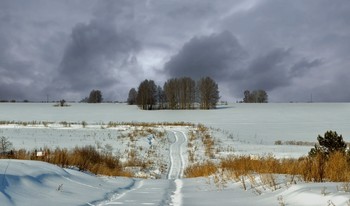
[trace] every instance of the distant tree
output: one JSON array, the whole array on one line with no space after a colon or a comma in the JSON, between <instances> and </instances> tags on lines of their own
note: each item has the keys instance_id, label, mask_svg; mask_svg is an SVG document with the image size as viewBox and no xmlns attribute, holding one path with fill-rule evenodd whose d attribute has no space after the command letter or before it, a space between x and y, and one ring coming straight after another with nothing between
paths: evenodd
<instances>
[{"instance_id":1,"label":"distant tree","mask_svg":"<svg viewBox=\"0 0 350 206\"><path fill-rule=\"evenodd\" d=\"M164 92L168 103L168 105L167 105L169 109L178 109L179 98L178 95L178 80L175 78L174 78L166 81L163 88L164 88Z\"/></svg>"},{"instance_id":2,"label":"distant tree","mask_svg":"<svg viewBox=\"0 0 350 206\"><path fill-rule=\"evenodd\" d=\"M0 153L4 153L8 152L11 148L12 147L12 143L9 140L9 139L3 136L0 139Z\"/></svg>"},{"instance_id":3,"label":"distant tree","mask_svg":"<svg viewBox=\"0 0 350 206\"><path fill-rule=\"evenodd\" d=\"M216 105L219 100L220 96L219 97L219 92L217 83L212 79L209 77L203 77L205 78L201 78L198 83L198 89L200 101L200 108L203 109L209 109L216 108Z\"/></svg>"},{"instance_id":4,"label":"distant tree","mask_svg":"<svg viewBox=\"0 0 350 206\"><path fill-rule=\"evenodd\" d=\"M257 90L256 93L256 102L259 103L267 103L268 101L268 96L266 92L267 91L261 90Z\"/></svg>"},{"instance_id":5,"label":"distant tree","mask_svg":"<svg viewBox=\"0 0 350 206\"><path fill-rule=\"evenodd\" d=\"M137 104L141 109L146 110L151 110L153 109L155 104L156 104L156 95L157 87L153 80L147 80L147 79L140 83L140 84L138 88L138 92L136 100Z\"/></svg>"},{"instance_id":6,"label":"distant tree","mask_svg":"<svg viewBox=\"0 0 350 206\"><path fill-rule=\"evenodd\" d=\"M128 96L127 102L129 105L133 105L136 104L137 92L135 88L131 88L133 89L130 89Z\"/></svg>"},{"instance_id":7,"label":"distant tree","mask_svg":"<svg viewBox=\"0 0 350 206\"><path fill-rule=\"evenodd\" d=\"M179 97L180 109L189 109L193 108L193 105L195 101L195 89L196 85L194 80L188 77L183 77L178 80Z\"/></svg>"},{"instance_id":8,"label":"distant tree","mask_svg":"<svg viewBox=\"0 0 350 206\"><path fill-rule=\"evenodd\" d=\"M78 102L82 103L88 103L89 99L88 97L85 97Z\"/></svg>"},{"instance_id":9,"label":"distant tree","mask_svg":"<svg viewBox=\"0 0 350 206\"><path fill-rule=\"evenodd\" d=\"M244 92L244 96L243 101L245 103L250 103L250 99L251 95L249 90L245 90Z\"/></svg>"},{"instance_id":10,"label":"distant tree","mask_svg":"<svg viewBox=\"0 0 350 206\"><path fill-rule=\"evenodd\" d=\"M251 92L249 90L245 90L244 92L244 96L243 101L245 103L267 103L268 101L268 96L266 92L267 91L261 90L255 90Z\"/></svg>"},{"instance_id":11,"label":"distant tree","mask_svg":"<svg viewBox=\"0 0 350 206\"><path fill-rule=\"evenodd\" d=\"M63 99L61 100L60 101L60 105L61 107L65 106L66 101Z\"/></svg>"},{"instance_id":12,"label":"distant tree","mask_svg":"<svg viewBox=\"0 0 350 206\"><path fill-rule=\"evenodd\" d=\"M88 100L88 103L101 103L103 100L102 96L102 92L99 90L92 90L90 93Z\"/></svg>"},{"instance_id":13,"label":"distant tree","mask_svg":"<svg viewBox=\"0 0 350 206\"><path fill-rule=\"evenodd\" d=\"M219 92L217 83L209 77L201 78L197 83L192 79L188 77L183 77L181 78L176 78L168 79L164 84L163 88L155 84L153 80L145 80L141 82L138 88L136 100L136 104L142 109L147 110L154 109L154 106L157 104L159 109L194 109L196 101L200 103L200 109L210 109L215 108L218 102L219 98ZM134 92L132 88L129 93L129 97Z\"/></svg>"},{"instance_id":14,"label":"distant tree","mask_svg":"<svg viewBox=\"0 0 350 206\"><path fill-rule=\"evenodd\" d=\"M166 96L164 90L161 88L163 87L157 86L156 96L156 100L158 104L159 109L164 109L165 107L166 100Z\"/></svg>"},{"instance_id":15,"label":"distant tree","mask_svg":"<svg viewBox=\"0 0 350 206\"><path fill-rule=\"evenodd\" d=\"M168 80L164 85L164 91L166 98L168 102L168 107L171 109L192 109L195 101L196 88L196 85L194 80L188 77L183 77L181 78L173 78Z\"/></svg>"}]
</instances>

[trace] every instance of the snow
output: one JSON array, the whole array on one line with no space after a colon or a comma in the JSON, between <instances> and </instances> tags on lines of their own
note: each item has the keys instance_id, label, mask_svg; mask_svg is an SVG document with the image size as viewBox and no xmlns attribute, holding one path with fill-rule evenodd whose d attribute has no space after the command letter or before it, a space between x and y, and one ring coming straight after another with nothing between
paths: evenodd
<instances>
[{"instance_id":1,"label":"snow","mask_svg":"<svg viewBox=\"0 0 350 206\"><path fill-rule=\"evenodd\" d=\"M281 200L286 205L308 205L312 206L321 205L328 205L332 203L335 205L349 205L350 192L339 191L340 183L299 183L286 186L282 184L281 189L275 190L265 187L261 195L254 194L253 189L243 190L240 182L230 182L220 189L213 182L206 178L176 179L175 181L166 179L155 180L151 179L132 179L117 177L100 177L70 169L63 169L47 163L35 161L15 160L0 160L1 175L0 178L0 202L2 206L23 205L93 205L97 206L110 205L221 205L267 205L280 205ZM61 189L57 190L61 184Z\"/></svg>"},{"instance_id":2,"label":"snow","mask_svg":"<svg viewBox=\"0 0 350 206\"><path fill-rule=\"evenodd\" d=\"M186 147L186 136L184 133L180 132L173 132L173 133L175 137L175 141L170 147L170 167L168 177L168 179L175 179L182 178L183 174L183 168L185 168L185 157L184 151ZM179 133L180 135L176 134Z\"/></svg>"},{"instance_id":3,"label":"snow","mask_svg":"<svg viewBox=\"0 0 350 206\"><path fill-rule=\"evenodd\" d=\"M57 166L42 162L37 161L15 160L0 160L0 167L1 173L0 178L0 201L1 205L46 205L83 205L107 197L110 193L118 191L128 187L133 181L132 179L120 178L101 178L88 174L69 169L63 169ZM58 188L62 185L60 189Z\"/></svg>"},{"instance_id":4,"label":"snow","mask_svg":"<svg viewBox=\"0 0 350 206\"><path fill-rule=\"evenodd\" d=\"M270 144L277 140L291 140L314 141L319 133L323 133L327 130L334 130L346 137L350 135L350 103L282 103L276 104L272 103L266 104L230 104L226 106L221 106L215 110L188 110L184 111L168 110L164 110L148 111L140 110L135 106L131 106L124 104L73 104L69 107L53 107L53 104L19 103L14 104L8 103L2 103L0 106L0 120L17 121L50 121L59 122L63 121L74 122L80 122L85 121L89 124L93 124L108 123L109 121L120 122L191 122L196 124L201 123L205 125L221 129L233 134L235 138L246 142Z\"/></svg>"},{"instance_id":5,"label":"snow","mask_svg":"<svg viewBox=\"0 0 350 206\"><path fill-rule=\"evenodd\" d=\"M122 137L130 131L141 128L125 125L107 128L108 121L120 122L183 122L200 123L210 127L210 131L219 147L218 156L233 155L272 155L278 158L292 157L297 158L306 154L312 146L274 145L275 140L288 141L300 141L315 142L317 135L333 129L343 136L347 142L350 135L350 104L345 103L329 104L233 104L207 111L196 110L186 111L143 111L134 106L128 106L124 104L73 104L69 107L60 108L47 104L6 104L0 104L0 121L47 121L49 125L38 124L32 125L4 124L0 125L0 136L8 137L15 148L38 149L46 147L72 148L76 146L95 145L104 150L110 145L114 154L124 154L128 147L129 140ZM216 177L202 178L183 178L183 171L187 164L187 137L188 127L159 126L154 129L167 132L166 138L152 138L147 134L136 139L134 148L141 148L139 155L144 156L152 148L156 153L154 159L159 165L168 164L168 172L165 174L157 168L151 168L145 174L157 174L164 179L147 179L97 176L37 161L13 160L0 160L0 205L10 206L19 205L164 205L326 205L349 205L350 192L340 189L344 183L306 183L298 180L295 184L288 183L286 176L278 175L278 189L274 189L262 184L254 186L247 178L247 190L243 189L241 182L229 181L216 181ZM61 121L73 123L70 127L63 127ZM194 144L200 157L203 149ZM87 122L86 126L81 125L83 121ZM258 182L259 176L255 176Z\"/></svg>"},{"instance_id":6,"label":"snow","mask_svg":"<svg viewBox=\"0 0 350 206\"><path fill-rule=\"evenodd\" d=\"M255 194L251 189L244 191L240 183L230 183L224 189L218 190L218 188L212 184L210 184L206 178L196 178L192 179L186 179L185 183L182 190L183 198L183 206L189 205L193 206L198 205L257 205L265 206L276 205L307 205L312 206L327 205L331 202L335 205L349 205L350 194L348 193L337 191L337 183L300 183L281 189L273 191L267 189L260 195ZM324 187L326 187L326 195L320 194Z\"/></svg>"}]
</instances>

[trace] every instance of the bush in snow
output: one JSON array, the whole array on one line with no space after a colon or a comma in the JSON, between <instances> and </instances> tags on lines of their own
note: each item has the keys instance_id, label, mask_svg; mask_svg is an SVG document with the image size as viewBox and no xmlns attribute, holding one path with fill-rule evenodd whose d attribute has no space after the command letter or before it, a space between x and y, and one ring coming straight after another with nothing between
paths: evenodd
<instances>
[{"instance_id":1,"label":"bush in snow","mask_svg":"<svg viewBox=\"0 0 350 206\"><path fill-rule=\"evenodd\" d=\"M337 132L333 131L330 130L325 133L323 138L321 135L318 135L317 140L318 138L319 145L315 145L315 147L310 150L309 154L310 156L314 156L320 153L328 157L330 154L338 151L339 152L345 153L347 145L343 139L342 135L338 135Z\"/></svg>"}]
</instances>

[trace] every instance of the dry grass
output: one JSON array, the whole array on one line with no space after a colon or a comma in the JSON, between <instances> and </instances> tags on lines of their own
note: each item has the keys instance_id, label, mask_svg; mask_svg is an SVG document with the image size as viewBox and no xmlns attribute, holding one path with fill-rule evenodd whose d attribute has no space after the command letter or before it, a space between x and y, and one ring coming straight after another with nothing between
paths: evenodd
<instances>
[{"instance_id":1,"label":"dry grass","mask_svg":"<svg viewBox=\"0 0 350 206\"><path fill-rule=\"evenodd\" d=\"M198 124L197 127L198 135L201 139L204 147L204 150L205 156L211 159L213 159L215 156L215 152L214 154L215 148L214 150L215 144L215 142L212 136L211 136L209 128L208 128L201 124Z\"/></svg>"},{"instance_id":2,"label":"dry grass","mask_svg":"<svg viewBox=\"0 0 350 206\"><path fill-rule=\"evenodd\" d=\"M273 174L285 174L291 177L290 182L294 183L296 175L305 181L320 182L324 181L339 182L350 182L350 168L348 156L340 152L335 152L327 158L321 156L311 157L305 157L297 159L277 159L272 156L253 158L249 156L233 156L221 159L220 164L215 165L211 162L205 162L201 164L195 164L188 167L185 171L186 177L192 177L207 176L211 175L217 171L224 171L226 177L240 182L243 176L248 176L252 174L259 174L262 181L276 190L276 183Z\"/></svg>"},{"instance_id":3,"label":"dry grass","mask_svg":"<svg viewBox=\"0 0 350 206\"><path fill-rule=\"evenodd\" d=\"M218 167L213 162L209 161L206 161L208 162L194 164L186 168L184 172L184 175L189 178L196 177L207 177L211 175L216 173Z\"/></svg>"},{"instance_id":4,"label":"dry grass","mask_svg":"<svg viewBox=\"0 0 350 206\"><path fill-rule=\"evenodd\" d=\"M32 125L30 126L39 125L44 125L44 126L48 124L48 123L52 123L53 122L49 122L43 121L44 122L38 121L2 121L4 120L0 121L0 125L16 125L27 126Z\"/></svg>"},{"instance_id":5,"label":"dry grass","mask_svg":"<svg viewBox=\"0 0 350 206\"><path fill-rule=\"evenodd\" d=\"M11 156L4 156L0 157L1 158L8 158L28 160L38 160L43 161L63 167L76 167L82 171L88 171L97 174L112 176L126 176L130 177L133 176L130 172L123 169L123 165L119 162L119 158L111 155L112 154L104 154L96 150L96 148L92 146L86 146L84 147L77 147L71 150L56 148L55 150L45 149L44 148L45 156L37 157L35 151L27 151L23 149L16 151L15 150Z\"/></svg>"},{"instance_id":6,"label":"dry grass","mask_svg":"<svg viewBox=\"0 0 350 206\"><path fill-rule=\"evenodd\" d=\"M327 159L321 156L311 157L307 157L296 159L277 159L271 156L255 158L251 158L250 156L233 156L221 160L220 168L229 171L237 176L243 175L247 175L251 173L268 174L287 174L292 176L299 175L306 181L311 181L320 182L326 180L336 182L345 182L350 181L350 169L348 157L343 153L339 152L335 152Z\"/></svg>"}]
</instances>

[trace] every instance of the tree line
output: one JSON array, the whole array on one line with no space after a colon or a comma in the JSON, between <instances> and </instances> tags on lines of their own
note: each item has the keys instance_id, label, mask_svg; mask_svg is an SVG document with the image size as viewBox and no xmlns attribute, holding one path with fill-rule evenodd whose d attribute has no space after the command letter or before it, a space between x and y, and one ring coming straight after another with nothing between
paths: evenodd
<instances>
[{"instance_id":1,"label":"tree line","mask_svg":"<svg viewBox=\"0 0 350 206\"><path fill-rule=\"evenodd\" d=\"M189 77L183 77L181 78L172 78L167 80L162 87L158 85L157 86L153 80L145 80L141 82L137 90L134 88L130 89L127 101L130 105L137 104L142 110L163 109L193 109L197 108L204 109L211 109L216 108L216 105L220 98L219 94L218 85L211 77L203 77L198 82Z\"/></svg>"},{"instance_id":2,"label":"tree line","mask_svg":"<svg viewBox=\"0 0 350 206\"><path fill-rule=\"evenodd\" d=\"M264 90L255 90L251 92L252 91L246 90L245 89L244 94L243 103L267 103L268 101L268 96L266 91Z\"/></svg>"},{"instance_id":3,"label":"tree line","mask_svg":"<svg viewBox=\"0 0 350 206\"><path fill-rule=\"evenodd\" d=\"M218 85L212 78L208 77L201 78L198 82L189 77L183 77L181 78L172 78L167 80L162 87L158 85L152 80L147 79L141 82L137 90L133 88L129 90L127 101L128 105L138 105L142 110L165 109L179 109L181 110L198 108L203 109L211 109L215 108L220 98L219 94ZM240 103L268 103L268 96L266 90L245 90L243 99ZM103 103L102 91L93 89L90 93L88 97L83 98L80 102L87 103ZM63 99L59 101L58 106L67 106L66 101Z\"/></svg>"}]
</instances>

